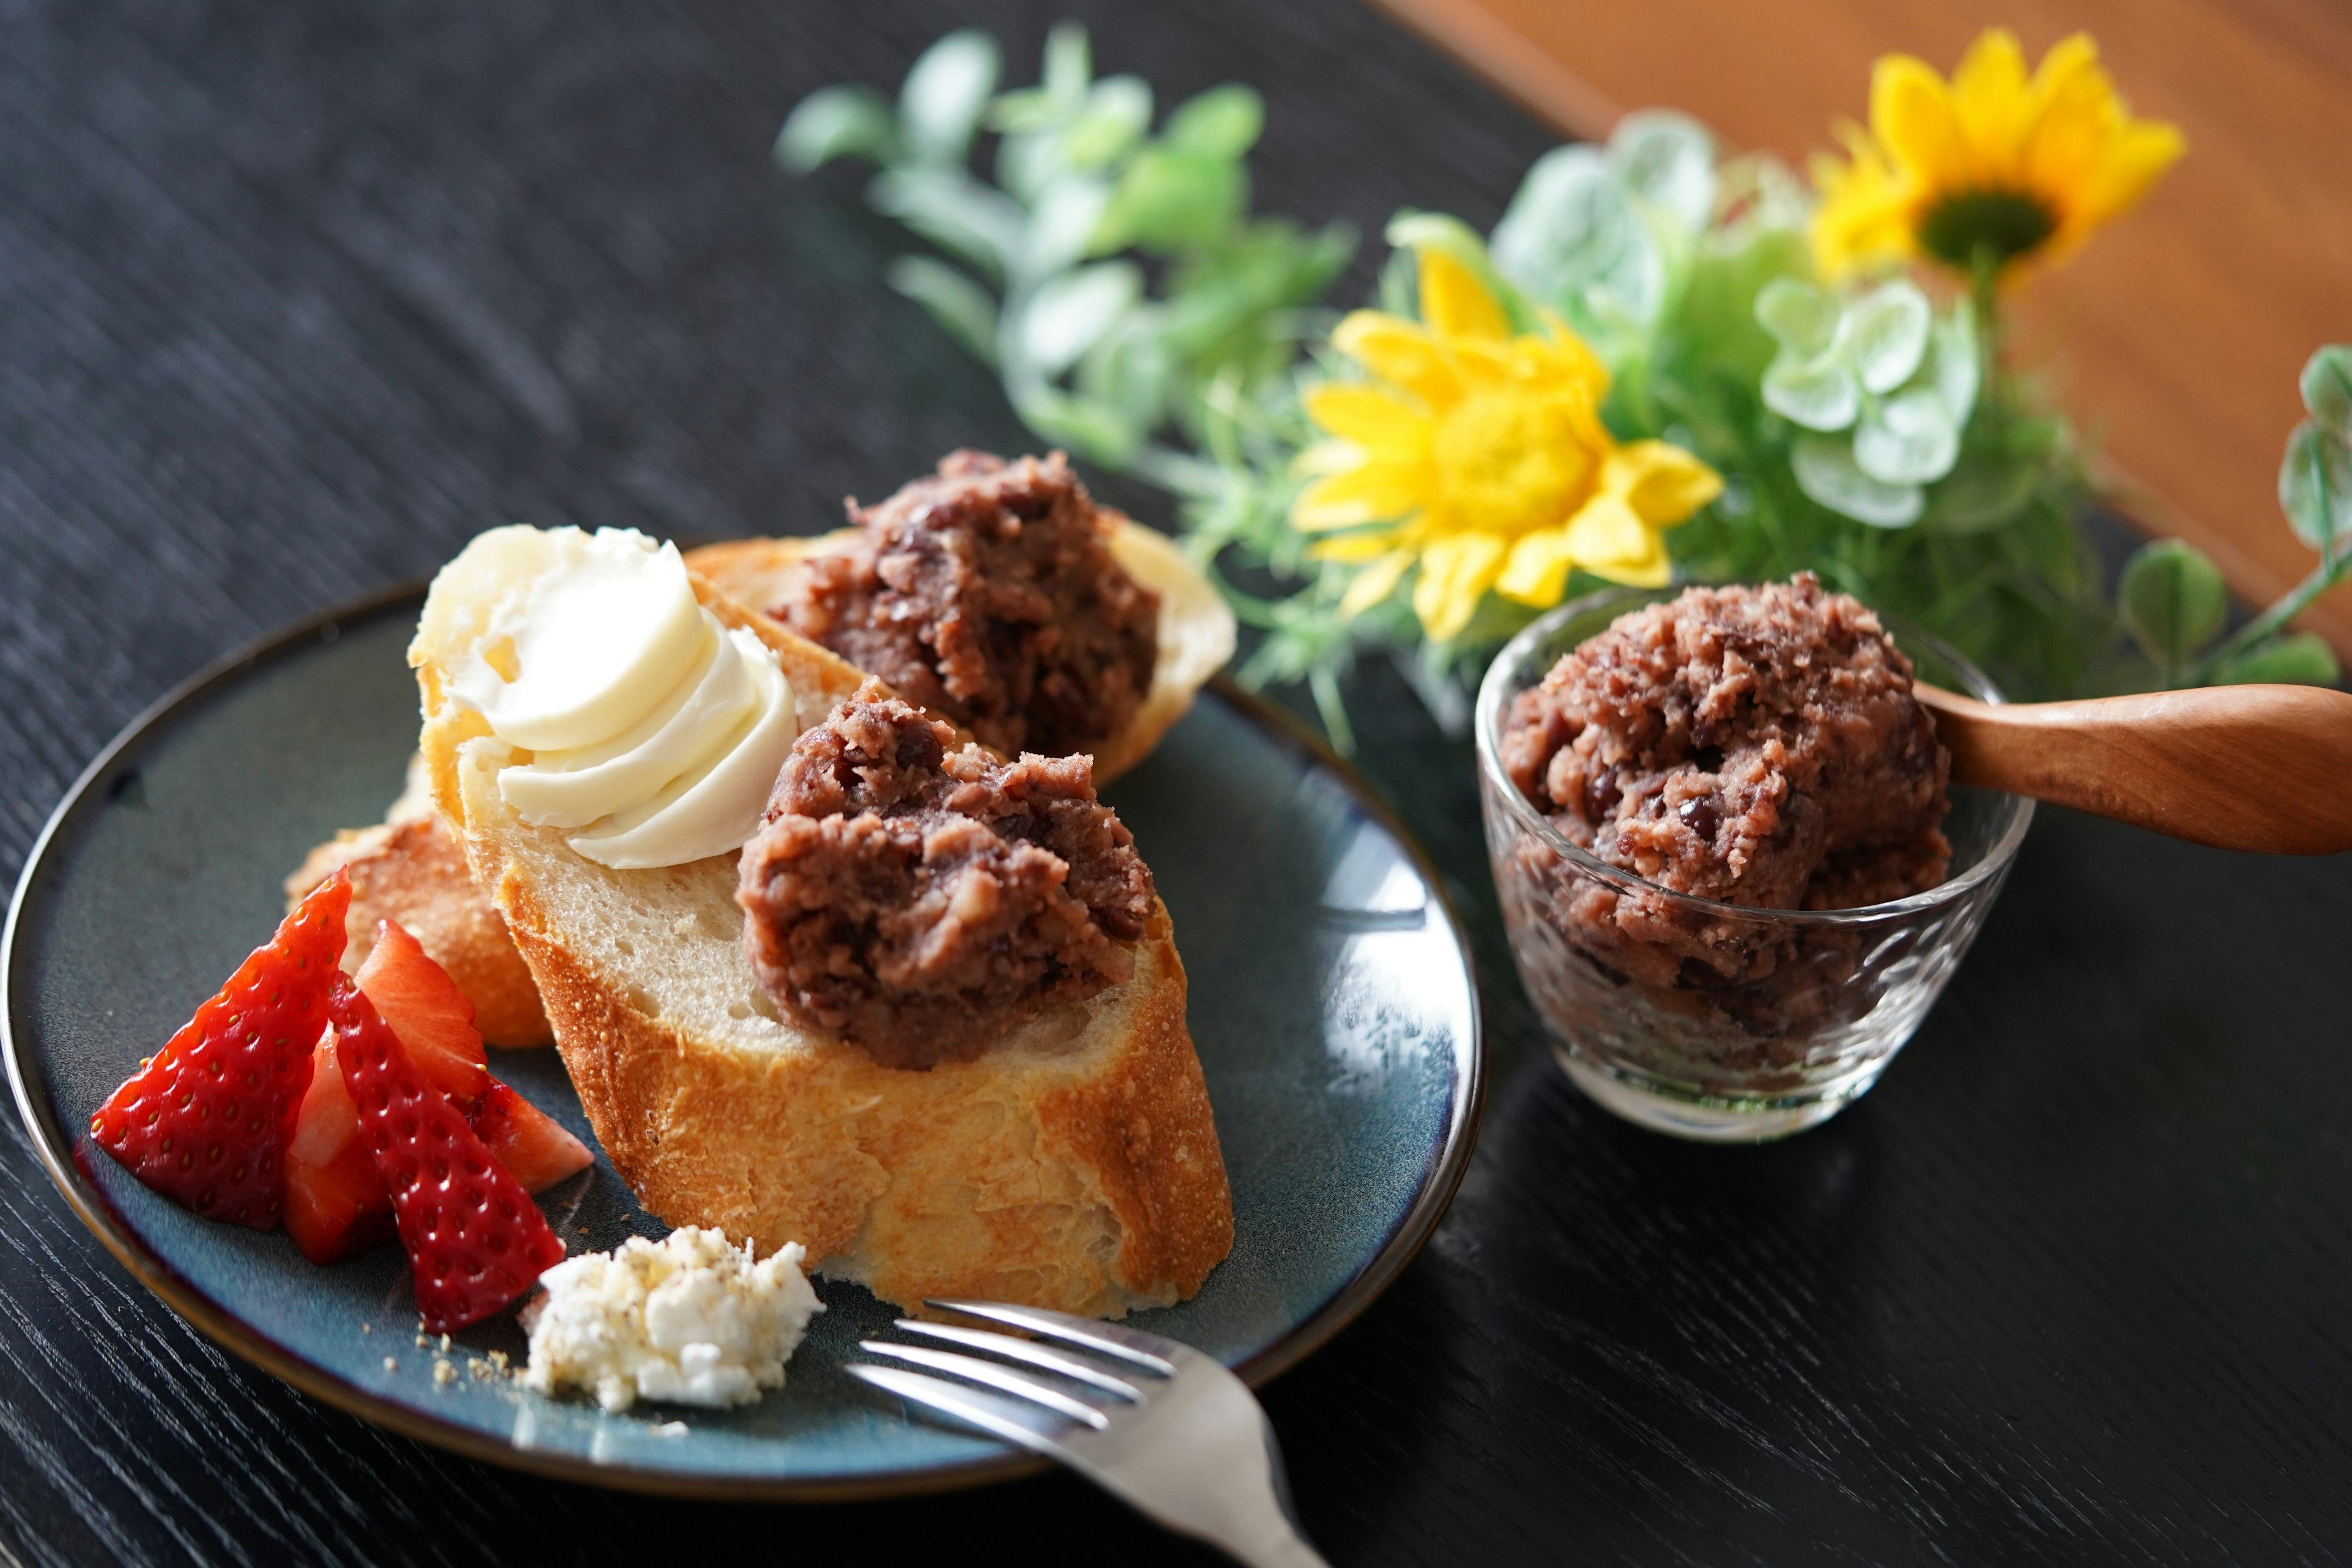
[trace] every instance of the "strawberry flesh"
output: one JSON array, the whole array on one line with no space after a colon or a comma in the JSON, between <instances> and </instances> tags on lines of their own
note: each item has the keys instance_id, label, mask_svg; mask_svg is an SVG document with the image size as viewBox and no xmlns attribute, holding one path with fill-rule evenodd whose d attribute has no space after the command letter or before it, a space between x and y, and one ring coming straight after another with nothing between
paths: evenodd
<instances>
[{"instance_id":1,"label":"strawberry flesh","mask_svg":"<svg viewBox=\"0 0 2352 1568\"><path fill-rule=\"evenodd\" d=\"M578 1139L507 1084L492 1079L481 1106L469 1121L493 1156L530 1194L538 1194L593 1163L593 1153Z\"/></svg>"},{"instance_id":2,"label":"strawberry flesh","mask_svg":"<svg viewBox=\"0 0 2352 1568\"><path fill-rule=\"evenodd\" d=\"M489 1153L459 1110L430 1082L364 994L338 974L329 995L338 1062L356 1111L362 1140L391 1194L397 1231L411 1259L418 1307L426 1332L452 1332L497 1312L528 1291L543 1270L563 1258L564 1248L520 1184Z\"/></svg>"},{"instance_id":3,"label":"strawberry flesh","mask_svg":"<svg viewBox=\"0 0 2352 1568\"><path fill-rule=\"evenodd\" d=\"M358 1113L340 1068L335 1033L329 1028L315 1049L313 1077L302 1102L295 1131L286 1152L283 1224L309 1261L322 1266L355 1257L395 1237L389 1192L360 1133Z\"/></svg>"},{"instance_id":4,"label":"strawberry flesh","mask_svg":"<svg viewBox=\"0 0 2352 1568\"><path fill-rule=\"evenodd\" d=\"M486 1053L471 1005L446 973L398 921L387 919L380 922L375 944L353 978L379 1016L392 1028L425 1079L469 1110L479 1102L488 1081Z\"/></svg>"},{"instance_id":5,"label":"strawberry flesh","mask_svg":"<svg viewBox=\"0 0 2352 1568\"><path fill-rule=\"evenodd\" d=\"M268 942L252 953L215 994L111 1096L91 1118L92 1140L146 1185L205 1216L267 1231L280 1222L284 1152L312 1071L314 1046L326 1022L328 984L338 976L351 887L340 871L301 901Z\"/></svg>"}]
</instances>

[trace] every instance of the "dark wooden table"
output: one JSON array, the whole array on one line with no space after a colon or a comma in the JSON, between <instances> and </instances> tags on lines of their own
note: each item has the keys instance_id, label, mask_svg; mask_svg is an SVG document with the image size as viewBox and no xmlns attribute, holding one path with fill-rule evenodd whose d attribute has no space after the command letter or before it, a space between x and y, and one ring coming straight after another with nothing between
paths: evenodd
<instances>
[{"instance_id":1,"label":"dark wooden table","mask_svg":"<svg viewBox=\"0 0 2352 1568\"><path fill-rule=\"evenodd\" d=\"M2261 863L2048 813L1965 972L1880 1090L1825 1130L1761 1151L1692 1149L1619 1126L1579 1100L1553 1068L1504 949L1480 850L1467 752L1438 738L1393 680L1359 682L1366 763L1445 867L1478 937L1495 1073L1483 1147L1448 1223L1386 1300L1267 1394L1308 1525L1336 1562L2339 1562L2352 1536L2352 861ZM79 767L140 707L206 659L293 616L436 564L478 528L519 518L714 535L825 526L845 493L876 496L954 444L1023 445L992 384L877 280L899 238L859 206L854 177L791 184L766 159L781 115L808 88L843 77L890 82L920 45L974 9L943 5L304 4L21 0L0 9L0 864L8 878ZM674 1502L562 1486L445 1458L314 1404L218 1352L128 1280L55 1197L11 1120L0 1135L0 1563L761 1562L1204 1562L1065 1478L895 1504L790 1510ZM1144 69L1167 93L1244 78L1273 105L1258 188L1265 207L1376 226L1406 202L1491 218L1545 133L1410 38L1345 0L1192 6L991 5L1023 61L1057 13L1091 11L1105 67Z\"/></svg>"}]
</instances>

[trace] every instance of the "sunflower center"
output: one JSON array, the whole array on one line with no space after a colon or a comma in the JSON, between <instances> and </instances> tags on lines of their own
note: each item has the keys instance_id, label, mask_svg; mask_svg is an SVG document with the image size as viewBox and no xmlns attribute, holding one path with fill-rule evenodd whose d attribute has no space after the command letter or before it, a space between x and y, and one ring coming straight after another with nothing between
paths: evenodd
<instances>
[{"instance_id":1,"label":"sunflower center","mask_svg":"<svg viewBox=\"0 0 2352 1568\"><path fill-rule=\"evenodd\" d=\"M1497 390L1472 393L1446 414L1435 431L1433 455L1444 500L1464 527L1511 535L1559 522L1574 510L1591 478L1595 458L1580 439L1567 406L1557 399Z\"/></svg>"},{"instance_id":2,"label":"sunflower center","mask_svg":"<svg viewBox=\"0 0 2352 1568\"><path fill-rule=\"evenodd\" d=\"M1933 258L1960 270L1971 269L1981 259L1997 268L2042 245L2055 230L2055 217L2040 199L2019 191L1978 189L1953 192L1927 211L1917 224L1919 246Z\"/></svg>"}]
</instances>

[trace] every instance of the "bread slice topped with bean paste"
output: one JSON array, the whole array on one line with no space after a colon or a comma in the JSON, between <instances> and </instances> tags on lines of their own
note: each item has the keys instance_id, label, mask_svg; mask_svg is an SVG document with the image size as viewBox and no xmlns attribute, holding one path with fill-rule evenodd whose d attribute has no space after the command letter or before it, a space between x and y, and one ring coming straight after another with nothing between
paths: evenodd
<instances>
[{"instance_id":1,"label":"bread slice topped with bean paste","mask_svg":"<svg viewBox=\"0 0 2352 1568\"><path fill-rule=\"evenodd\" d=\"M908 1310L929 1296L998 1299L1107 1317L1188 1297L1232 1247L1232 1209L1217 1135L1185 1020L1185 979L1168 914L1116 816L1096 804L1085 759L1002 758L914 708L847 661L693 576L694 596L722 627L756 636L787 679L799 735L751 848L648 869L614 869L575 848L572 829L526 823L499 784L503 771L532 763L459 697L460 673L544 556L546 534L516 527L482 535L436 577L411 650L425 711L420 748L434 799L536 982L556 1044L605 1152L647 1208L668 1224L715 1226L765 1251L799 1241L823 1274L856 1280Z\"/></svg>"}]
</instances>

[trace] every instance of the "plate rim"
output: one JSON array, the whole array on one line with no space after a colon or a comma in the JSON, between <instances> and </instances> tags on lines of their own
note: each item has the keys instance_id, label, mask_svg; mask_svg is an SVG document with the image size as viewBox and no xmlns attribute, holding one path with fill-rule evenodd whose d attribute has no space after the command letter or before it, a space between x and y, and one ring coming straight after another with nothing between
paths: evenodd
<instances>
[{"instance_id":1,"label":"plate rim","mask_svg":"<svg viewBox=\"0 0 2352 1568\"><path fill-rule=\"evenodd\" d=\"M37 1105L16 1022L22 995L19 942L37 887L54 874L50 854L64 836L97 805L122 758L213 692L297 654L331 629L422 603L427 581L414 578L300 618L216 658L154 700L126 723L74 780L30 846L0 933L0 1047L15 1104L36 1156L75 1215L133 1278L217 1346L321 1403L415 1440L461 1457L556 1479L641 1493L714 1500L798 1502L853 1501L945 1492L1043 1473L1053 1461L1019 1450L917 1470L839 1478L720 1477L530 1450L390 1399L320 1368L211 1300L144 1242L75 1163L68 1136L46 1094ZM1483 1118L1486 1084L1483 1006L1474 945L1437 866L1370 781L1290 712L1220 673L1207 688L1274 741L1335 775L1358 808L1390 831L1419 874L1465 963L1469 1028L1454 1050L1454 1092L1445 1132L1428 1176L1387 1241L1352 1279L1297 1328L1234 1369L1252 1388L1262 1386L1327 1344L1386 1291L1433 1234L1463 1181Z\"/></svg>"}]
</instances>

